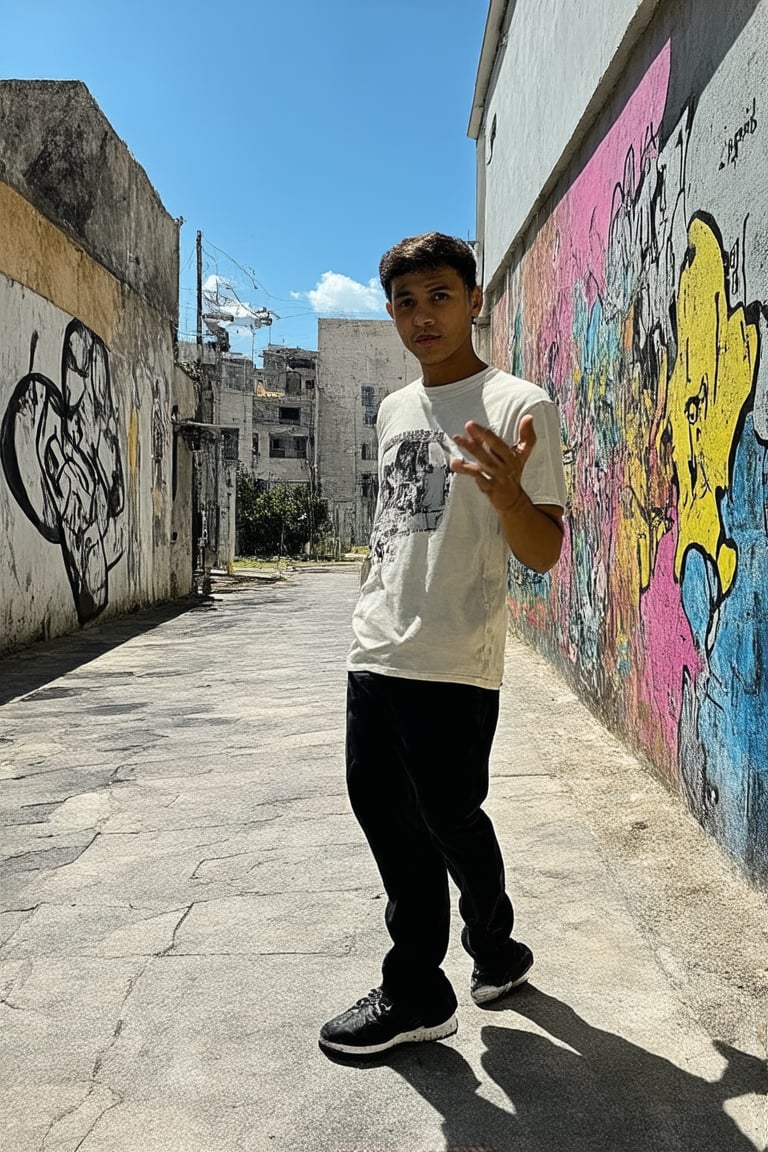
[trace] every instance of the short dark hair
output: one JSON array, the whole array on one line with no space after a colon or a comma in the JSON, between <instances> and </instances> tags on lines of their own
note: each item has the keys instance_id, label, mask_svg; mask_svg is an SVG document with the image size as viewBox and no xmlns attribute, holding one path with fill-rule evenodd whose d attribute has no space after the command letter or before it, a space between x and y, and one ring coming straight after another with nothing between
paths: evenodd
<instances>
[{"instance_id":1,"label":"short dark hair","mask_svg":"<svg viewBox=\"0 0 768 1152\"><path fill-rule=\"evenodd\" d=\"M430 232L418 236L405 238L388 250L381 259L379 267L379 277L387 299L391 300L391 289L393 278L410 272L430 270L446 266L454 269L460 276L470 292L477 286L477 273L474 253L470 245L461 239L437 232Z\"/></svg>"}]
</instances>

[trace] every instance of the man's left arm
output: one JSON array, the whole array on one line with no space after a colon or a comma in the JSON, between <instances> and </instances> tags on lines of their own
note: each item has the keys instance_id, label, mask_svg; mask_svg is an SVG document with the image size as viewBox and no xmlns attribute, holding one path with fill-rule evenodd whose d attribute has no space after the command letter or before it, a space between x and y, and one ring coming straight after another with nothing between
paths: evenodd
<instances>
[{"instance_id":1,"label":"man's left arm","mask_svg":"<svg viewBox=\"0 0 768 1152\"><path fill-rule=\"evenodd\" d=\"M525 565L540 573L548 572L559 560L563 537L562 510L559 505L533 504L521 483L522 473L536 442L533 418L530 414L521 419L518 443L511 446L490 429L471 421L465 427L465 435L454 437L455 444L475 457L476 463L458 459L451 460L451 470L472 477L496 510L504 535L513 554Z\"/></svg>"}]
</instances>

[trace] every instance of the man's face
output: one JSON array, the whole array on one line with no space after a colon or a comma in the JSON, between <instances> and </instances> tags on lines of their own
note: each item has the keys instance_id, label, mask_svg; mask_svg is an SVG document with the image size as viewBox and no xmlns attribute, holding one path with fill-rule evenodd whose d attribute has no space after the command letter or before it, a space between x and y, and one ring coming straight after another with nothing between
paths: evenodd
<instances>
[{"instance_id":1,"label":"man's face","mask_svg":"<svg viewBox=\"0 0 768 1152\"><path fill-rule=\"evenodd\" d=\"M482 292L477 287L470 291L456 270L446 265L435 269L411 272L394 278L391 287L391 300L387 302L387 310L394 321L399 335L405 346L426 369L454 361L458 366L469 357L473 359L472 340L472 320L479 313L482 302Z\"/></svg>"}]
</instances>

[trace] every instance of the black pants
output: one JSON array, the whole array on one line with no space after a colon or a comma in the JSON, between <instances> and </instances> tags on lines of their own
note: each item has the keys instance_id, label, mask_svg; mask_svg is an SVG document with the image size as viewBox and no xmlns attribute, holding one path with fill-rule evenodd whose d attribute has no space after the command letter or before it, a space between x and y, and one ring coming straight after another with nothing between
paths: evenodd
<instances>
[{"instance_id":1,"label":"black pants","mask_svg":"<svg viewBox=\"0 0 768 1152\"><path fill-rule=\"evenodd\" d=\"M363 672L349 674L347 701L347 780L351 804L373 853L388 896L386 922L393 944L383 963L383 987L391 996L427 1002L457 1001L441 966L448 947L450 914L448 872L460 890L459 910L465 924L461 942L472 957L488 964L505 957L513 924L513 908L505 892L504 867L493 825L481 807L488 790L488 761L498 716L499 692L465 685L398 678Z\"/></svg>"}]
</instances>

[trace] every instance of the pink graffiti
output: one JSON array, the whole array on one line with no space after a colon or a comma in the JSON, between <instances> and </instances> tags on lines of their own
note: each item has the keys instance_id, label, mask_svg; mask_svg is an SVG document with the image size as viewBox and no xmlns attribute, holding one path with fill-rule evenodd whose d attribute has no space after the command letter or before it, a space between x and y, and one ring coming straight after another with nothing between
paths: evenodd
<instances>
[{"instance_id":1,"label":"pink graffiti","mask_svg":"<svg viewBox=\"0 0 768 1152\"><path fill-rule=\"evenodd\" d=\"M545 318L539 339L544 349L555 348L561 350L551 377L558 387L571 382L574 366L564 351L573 348L576 292L581 294L588 312L605 286L606 253L612 216L616 209L617 188L626 194L640 183L642 158L648 159L650 128L658 129L664 112L670 75L671 43L667 42L628 101L621 115L608 131L593 158L579 174L554 211L555 246L551 254L552 268L550 297L556 304ZM630 155L636 158L633 171L627 171L627 159Z\"/></svg>"},{"instance_id":2,"label":"pink graffiti","mask_svg":"<svg viewBox=\"0 0 768 1152\"><path fill-rule=\"evenodd\" d=\"M674 580L674 560L678 531L676 520L672 513L673 527L661 539L651 582L640 601L640 620L646 668L644 680L653 704L653 713L644 726L644 737L649 747L655 740L655 730L660 726L672 764L677 764L678 723L682 708L683 669L687 668L694 684L703 667L688 620L683 611L680 586Z\"/></svg>"}]
</instances>

